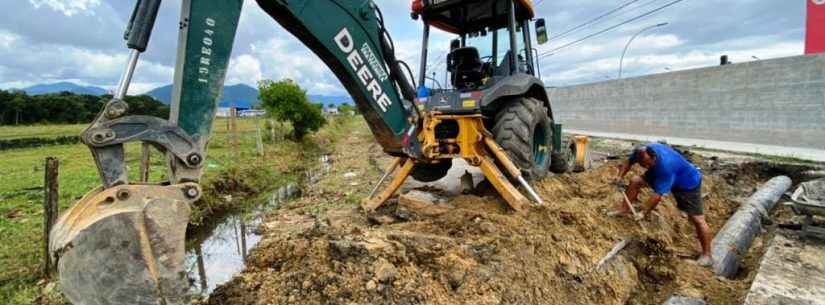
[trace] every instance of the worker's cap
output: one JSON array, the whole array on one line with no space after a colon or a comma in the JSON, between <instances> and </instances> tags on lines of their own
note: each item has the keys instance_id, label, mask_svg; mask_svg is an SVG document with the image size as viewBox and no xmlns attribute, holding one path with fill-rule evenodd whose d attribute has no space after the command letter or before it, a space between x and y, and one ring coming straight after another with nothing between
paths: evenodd
<instances>
[{"instance_id":1,"label":"worker's cap","mask_svg":"<svg viewBox=\"0 0 825 305\"><path fill-rule=\"evenodd\" d=\"M633 164L639 161L639 157L641 152L645 152L652 157L655 157L656 155L655 151L650 147L646 145L640 145L642 144L634 146L634 147L628 159L631 164Z\"/></svg>"}]
</instances>

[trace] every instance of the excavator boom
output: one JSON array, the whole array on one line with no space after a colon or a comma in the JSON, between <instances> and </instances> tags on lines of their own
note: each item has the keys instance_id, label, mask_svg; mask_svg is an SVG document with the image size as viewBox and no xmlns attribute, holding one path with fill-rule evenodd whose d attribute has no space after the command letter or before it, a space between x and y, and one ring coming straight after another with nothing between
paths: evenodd
<instances>
[{"instance_id":1,"label":"excavator boom","mask_svg":"<svg viewBox=\"0 0 825 305\"><path fill-rule=\"evenodd\" d=\"M411 101L416 97L411 83L412 77L403 74L400 62L395 58L392 41L384 26L380 11L373 2L368 0L354 1L332 0L328 1L299 1L257 0L260 6L279 23L307 46L330 68L353 98L360 111L364 116L376 139L387 153L398 156L405 155L418 155L414 146L405 152L405 147L416 141L414 132L418 118Z\"/></svg>"},{"instance_id":2,"label":"excavator boom","mask_svg":"<svg viewBox=\"0 0 825 305\"><path fill-rule=\"evenodd\" d=\"M131 54L117 92L82 135L83 143L89 147L97 165L102 187L88 193L60 217L50 235L49 246L52 257L57 262L62 292L75 304L128 304L133 305L184 304L188 284L184 266L184 241L191 205L201 197L200 180L211 130L226 75L244 0L183 0L171 111L169 120L145 116L124 116L128 105L123 101L141 53L146 50L161 0L138 0L128 26L126 38ZM498 169L496 163L503 165L509 175L521 183L536 202L541 202L484 127L484 115L446 115L437 111L419 112L414 81L409 68L395 57L394 44L385 27L381 10L370 0L257 0L258 5L317 55L333 72L353 98L377 140L385 152L396 157L395 165L403 169L379 196L368 200L361 206L367 211L374 209L390 197L412 171L448 165L452 158L462 158L480 168L513 209L521 210L527 201ZM152 184L145 182L129 183L124 144L137 141L155 147L168 157L168 181ZM455 123L460 129L451 137L435 131L441 123Z\"/></svg>"},{"instance_id":3,"label":"excavator boom","mask_svg":"<svg viewBox=\"0 0 825 305\"><path fill-rule=\"evenodd\" d=\"M140 55L146 50L161 0L138 0L127 29L126 40L131 52L128 63L115 95L83 134L82 140L92 151L103 186L87 194L60 217L51 234L50 251L57 262L63 293L75 304L183 304L188 286L183 266L184 240L190 207L201 195L200 180L213 121L221 95L244 0L182 0L179 42L170 116L168 120L144 116L125 116L127 105L123 101ZM369 0L294 1L258 0L259 5L305 44L329 66L353 98L379 143L388 154L414 158L421 155L416 134L419 118L410 101L415 97L413 87L395 57L391 38L384 28L380 10ZM155 147L169 157L169 181L157 184L131 184L127 176L124 145L130 142L141 142Z\"/></svg>"}]
</instances>

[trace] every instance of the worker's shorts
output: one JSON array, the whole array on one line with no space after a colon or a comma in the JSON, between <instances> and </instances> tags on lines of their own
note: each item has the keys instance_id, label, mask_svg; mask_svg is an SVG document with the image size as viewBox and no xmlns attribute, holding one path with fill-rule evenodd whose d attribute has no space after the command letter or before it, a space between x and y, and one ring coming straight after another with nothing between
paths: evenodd
<instances>
[{"instance_id":1,"label":"worker's shorts","mask_svg":"<svg viewBox=\"0 0 825 305\"><path fill-rule=\"evenodd\" d=\"M691 216L703 215L704 213L703 201L701 191L701 180L700 184L692 190L688 191L681 191L673 190L672 193L677 204L677 208L682 211ZM652 171L647 171L644 176L645 182L650 186L652 186L655 178Z\"/></svg>"}]
</instances>

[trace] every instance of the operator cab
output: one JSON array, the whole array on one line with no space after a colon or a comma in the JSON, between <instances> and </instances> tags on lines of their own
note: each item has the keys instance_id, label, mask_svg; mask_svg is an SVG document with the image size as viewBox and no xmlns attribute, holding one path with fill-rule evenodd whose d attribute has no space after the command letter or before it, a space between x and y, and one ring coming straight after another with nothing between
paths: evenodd
<instances>
[{"instance_id":1,"label":"operator cab","mask_svg":"<svg viewBox=\"0 0 825 305\"><path fill-rule=\"evenodd\" d=\"M421 18L424 24L424 30L418 82L418 104L430 110L436 110L447 113L480 113L484 105L481 101L489 89L505 79L518 74L524 74L534 77L540 77L537 61L530 34L530 22L534 15L531 0L415 0L412 4L412 17L416 19ZM442 82L426 75L434 71L427 71L429 34L432 27L458 36L450 42L449 50L445 54L444 58L435 58L429 62L447 61L445 65L435 64L428 66L438 68L443 67L444 78ZM536 21L538 42L543 43L546 39L543 18Z\"/></svg>"}]
</instances>

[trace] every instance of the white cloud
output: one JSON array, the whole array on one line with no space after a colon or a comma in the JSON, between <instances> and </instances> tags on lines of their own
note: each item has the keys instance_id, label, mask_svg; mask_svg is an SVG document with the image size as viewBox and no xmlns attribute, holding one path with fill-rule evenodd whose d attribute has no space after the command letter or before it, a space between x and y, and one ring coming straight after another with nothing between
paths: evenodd
<instances>
[{"instance_id":1,"label":"white cloud","mask_svg":"<svg viewBox=\"0 0 825 305\"><path fill-rule=\"evenodd\" d=\"M37 9L45 5L53 10L61 12L67 16L72 16L80 12L84 12L90 15L94 15L93 9L101 4L100 0L29 0L30 3Z\"/></svg>"},{"instance_id":2,"label":"white cloud","mask_svg":"<svg viewBox=\"0 0 825 305\"><path fill-rule=\"evenodd\" d=\"M226 83L229 84L235 84L242 83L254 86L263 78L261 63L257 58L248 54L244 54L236 57L231 60L229 66Z\"/></svg>"},{"instance_id":3,"label":"white cloud","mask_svg":"<svg viewBox=\"0 0 825 305\"><path fill-rule=\"evenodd\" d=\"M0 32L0 63L3 79L7 84L14 83L46 82L50 81L73 80L82 83L105 87L115 84L124 70L127 59L127 51L108 51L45 43L34 43L28 40L7 32ZM159 82L165 80L171 82L173 75L173 67L142 59L137 66L134 78L135 82Z\"/></svg>"},{"instance_id":4,"label":"white cloud","mask_svg":"<svg viewBox=\"0 0 825 305\"><path fill-rule=\"evenodd\" d=\"M8 48L10 47L20 39L19 35L10 32L4 31L0 28L0 48Z\"/></svg>"},{"instance_id":5,"label":"white cloud","mask_svg":"<svg viewBox=\"0 0 825 305\"><path fill-rule=\"evenodd\" d=\"M255 59L259 64L261 77L276 80L288 78L294 80L311 94L345 94L343 87L325 64L313 53L296 39L291 36L285 37L289 34L283 34L266 40L253 43L250 47L250 54L246 55L249 59ZM246 83L254 86L256 83Z\"/></svg>"},{"instance_id":6,"label":"white cloud","mask_svg":"<svg viewBox=\"0 0 825 305\"><path fill-rule=\"evenodd\" d=\"M783 42L760 46L756 43L760 40L753 40L754 44L747 48L724 51L726 46L709 46L704 49L697 49L680 52L671 52L659 54L651 53L624 57L624 77L629 77L666 72L665 68L674 71L707 67L717 65L722 54L726 54L735 63L755 60L751 56L756 56L761 59L768 59L798 55L802 53L803 43L799 42ZM585 82L593 82L616 78L619 64L618 57L610 57L580 62L572 67L566 66L551 73L545 73L543 80L549 84L558 85L567 85Z\"/></svg>"},{"instance_id":7,"label":"white cloud","mask_svg":"<svg viewBox=\"0 0 825 305\"><path fill-rule=\"evenodd\" d=\"M655 49L667 48L676 47L685 43L681 38L676 35L672 34L666 34L664 35L651 35L639 36L634 40L633 44L643 46L646 48Z\"/></svg>"}]
</instances>

